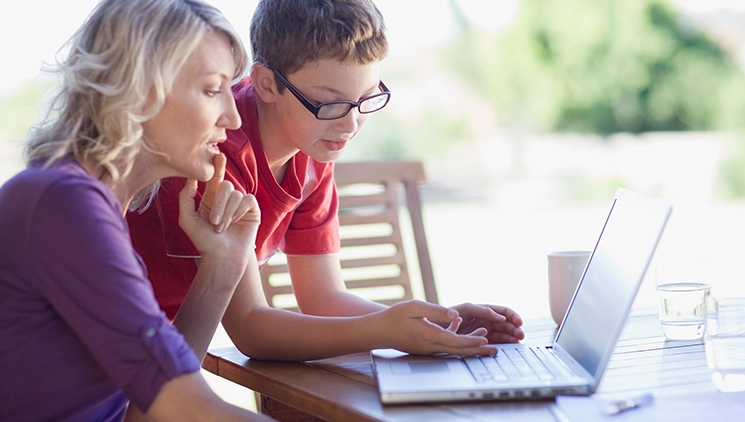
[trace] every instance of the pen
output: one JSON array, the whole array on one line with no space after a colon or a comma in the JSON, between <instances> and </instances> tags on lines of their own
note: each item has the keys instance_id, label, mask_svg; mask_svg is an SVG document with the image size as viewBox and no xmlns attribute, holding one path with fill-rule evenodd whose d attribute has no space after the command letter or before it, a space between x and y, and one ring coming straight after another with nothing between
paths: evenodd
<instances>
[{"instance_id":1,"label":"pen","mask_svg":"<svg viewBox=\"0 0 745 422\"><path fill-rule=\"evenodd\" d=\"M603 408L603 412L607 415L612 415L620 413L628 410L633 409L645 404L652 402L654 399L653 395L649 393L634 397L628 399L615 402Z\"/></svg>"}]
</instances>

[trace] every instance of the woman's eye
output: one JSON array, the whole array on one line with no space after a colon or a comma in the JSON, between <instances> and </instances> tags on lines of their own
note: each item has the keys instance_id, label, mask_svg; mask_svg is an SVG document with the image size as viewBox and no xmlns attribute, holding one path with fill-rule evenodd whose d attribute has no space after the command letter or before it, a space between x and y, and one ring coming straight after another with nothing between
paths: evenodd
<instances>
[{"instance_id":1,"label":"woman's eye","mask_svg":"<svg viewBox=\"0 0 745 422\"><path fill-rule=\"evenodd\" d=\"M207 90L206 93L208 96L213 97L219 94L220 92L220 90Z\"/></svg>"}]
</instances>

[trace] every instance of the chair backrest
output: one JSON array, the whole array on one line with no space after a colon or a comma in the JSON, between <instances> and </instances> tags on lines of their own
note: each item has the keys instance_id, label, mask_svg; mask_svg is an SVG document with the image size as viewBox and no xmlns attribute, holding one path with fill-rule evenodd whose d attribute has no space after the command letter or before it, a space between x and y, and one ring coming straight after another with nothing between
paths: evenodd
<instances>
[{"instance_id":1,"label":"chair backrest","mask_svg":"<svg viewBox=\"0 0 745 422\"><path fill-rule=\"evenodd\" d=\"M388 305L417 296L433 303L439 303L423 222L419 184L426 181L422 162L398 161L367 161L363 162L341 162L335 164L335 180L339 196L339 215L341 246L339 256L346 285L348 290L374 301ZM275 307L297 310L292 291L286 263L282 254L277 254L261 270L263 287L269 304ZM407 261L405 250L414 247L418 261ZM411 285L414 278L421 279L422 289L415 292ZM419 271L416 277L410 271L410 267L418 267ZM400 207L400 199L404 199L406 207ZM409 216L402 220L401 215Z\"/></svg>"}]
</instances>

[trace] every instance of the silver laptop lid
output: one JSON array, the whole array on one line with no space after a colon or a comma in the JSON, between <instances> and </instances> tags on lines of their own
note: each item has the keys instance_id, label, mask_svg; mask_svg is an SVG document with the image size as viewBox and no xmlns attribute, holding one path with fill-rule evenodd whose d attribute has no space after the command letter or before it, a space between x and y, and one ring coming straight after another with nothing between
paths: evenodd
<instances>
[{"instance_id":1,"label":"silver laptop lid","mask_svg":"<svg viewBox=\"0 0 745 422\"><path fill-rule=\"evenodd\" d=\"M653 255L671 211L671 206L665 202L623 189L618 189L607 219L556 337L553 346L571 355L594 378L594 391L608 362Z\"/></svg>"}]
</instances>

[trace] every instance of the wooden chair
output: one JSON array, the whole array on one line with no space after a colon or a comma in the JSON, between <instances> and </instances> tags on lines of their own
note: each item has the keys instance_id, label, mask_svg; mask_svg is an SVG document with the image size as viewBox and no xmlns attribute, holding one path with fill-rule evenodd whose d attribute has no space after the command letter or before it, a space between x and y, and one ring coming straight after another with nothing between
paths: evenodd
<instances>
[{"instance_id":1,"label":"wooden chair","mask_svg":"<svg viewBox=\"0 0 745 422\"><path fill-rule=\"evenodd\" d=\"M334 174L339 196L339 216L341 243L340 260L347 289L369 299L388 305L417 297L433 303L438 303L438 299L430 257L423 224L419 185L426 180L422 162L386 161L336 162ZM263 288L270 306L299 311L293 295L285 257L278 252L261 270ZM282 421L305 422L320 422L320 420L300 413L293 407L256 393L257 410ZM408 256L416 255L418 259L414 261L407 261L407 249L413 250ZM418 290L413 288L412 278L419 280ZM405 208L400 207L403 198ZM418 272L411 267L419 268Z\"/></svg>"},{"instance_id":2,"label":"wooden chair","mask_svg":"<svg viewBox=\"0 0 745 422\"><path fill-rule=\"evenodd\" d=\"M348 290L368 299L388 305L417 297L433 303L439 303L423 223L419 185L426 180L422 162L398 161L370 161L366 162L341 162L335 164L335 180L339 194L339 215L341 242L340 258L342 270ZM275 307L297 310L284 255L276 254L261 271L263 287L269 304ZM411 255L417 255L417 261L407 260L407 248ZM421 281L414 289L412 279ZM400 207L403 198L405 207Z\"/></svg>"}]
</instances>

